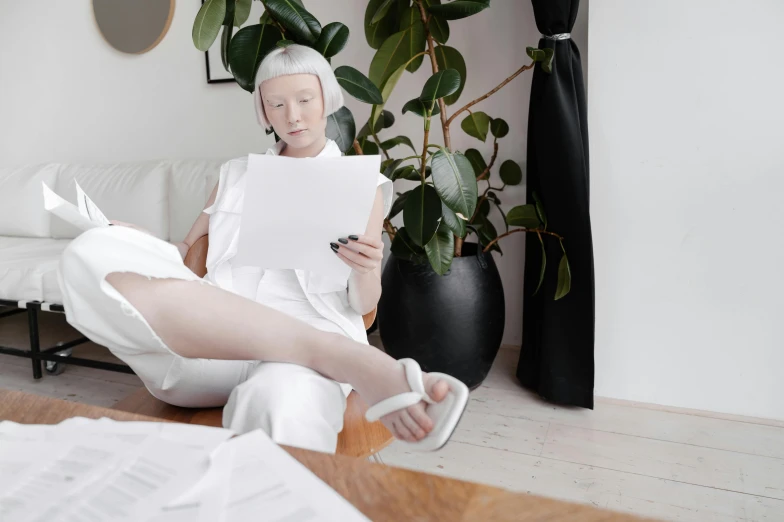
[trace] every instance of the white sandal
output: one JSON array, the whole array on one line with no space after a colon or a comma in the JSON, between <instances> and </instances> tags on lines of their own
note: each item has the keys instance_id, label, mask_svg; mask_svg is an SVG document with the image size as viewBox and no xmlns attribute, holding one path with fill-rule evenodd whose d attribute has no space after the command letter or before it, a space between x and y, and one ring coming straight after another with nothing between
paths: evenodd
<instances>
[{"instance_id":1,"label":"white sandal","mask_svg":"<svg viewBox=\"0 0 784 522\"><path fill-rule=\"evenodd\" d=\"M412 359L399 359L404 368L408 383L412 390L387 398L368 408L365 417L369 422L373 422L386 415L419 403L423 401L427 403L426 412L435 424L432 431L424 438L416 442L399 441L400 445L405 449L416 451L434 451L439 449L448 441L457 425L467 405L469 392L466 385L454 377L441 373L430 373L429 375L446 382L450 390L442 401L436 402L431 399L426 392L423 381L422 372L418 363Z\"/></svg>"}]
</instances>

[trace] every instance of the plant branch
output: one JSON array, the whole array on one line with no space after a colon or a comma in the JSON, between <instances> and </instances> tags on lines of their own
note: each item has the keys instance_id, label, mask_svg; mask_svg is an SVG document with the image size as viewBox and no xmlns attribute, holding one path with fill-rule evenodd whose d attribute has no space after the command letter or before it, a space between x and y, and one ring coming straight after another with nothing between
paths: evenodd
<instances>
[{"instance_id":1,"label":"plant branch","mask_svg":"<svg viewBox=\"0 0 784 522\"><path fill-rule=\"evenodd\" d=\"M422 2L417 2L420 12L421 18L424 28L428 49L427 53L430 57L433 75L439 71L434 48L434 40L428 28L428 21L429 19ZM438 101L440 110L440 114L445 145L447 149L451 151L451 137L449 133L448 122L446 118L446 107L443 98L439 98Z\"/></svg>"},{"instance_id":2,"label":"plant branch","mask_svg":"<svg viewBox=\"0 0 784 522\"><path fill-rule=\"evenodd\" d=\"M428 146L428 141L429 137L431 116L429 110L426 114L424 130L423 149L420 168L420 172L422 183L425 183L426 177L426 169Z\"/></svg>"},{"instance_id":3,"label":"plant branch","mask_svg":"<svg viewBox=\"0 0 784 522\"><path fill-rule=\"evenodd\" d=\"M383 151L383 153L387 160L391 159L388 153L388 152L381 147L381 143L374 128L371 128L371 133L379 149L379 150Z\"/></svg>"},{"instance_id":4,"label":"plant branch","mask_svg":"<svg viewBox=\"0 0 784 522\"><path fill-rule=\"evenodd\" d=\"M353 143L353 148L357 155L363 155L363 151L356 138L355 139Z\"/></svg>"},{"instance_id":5,"label":"plant branch","mask_svg":"<svg viewBox=\"0 0 784 522\"><path fill-rule=\"evenodd\" d=\"M563 237L555 233L548 231L540 229L533 229L520 228L512 230L500 235L487 244L483 250L484 253L488 252L493 245L501 239L510 235L514 233L523 232L529 232L541 234L545 234L553 236L559 239L559 241L563 241Z\"/></svg>"},{"instance_id":6,"label":"plant branch","mask_svg":"<svg viewBox=\"0 0 784 522\"><path fill-rule=\"evenodd\" d=\"M390 240L394 240L394 238L396 234L397 233L395 228L391 223L391 222L387 217L384 221L384 229L387 233L390 238Z\"/></svg>"},{"instance_id":7,"label":"plant branch","mask_svg":"<svg viewBox=\"0 0 784 522\"><path fill-rule=\"evenodd\" d=\"M486 94L470 102L466 105L458 110L448 118L444 124L446 131L452 122L459 114L492 95L503 87L524 71L531 69L535 66L536 62L532 62L531 64L523 66L497 86Z\"/></svg>"},{"instance_id":8,"label":"plant branch","mask_svg":"<svg viewBox=\"0 0 784 522\"><path fill-rule=\"evenodd\" d=\"M496 160L498 152L498 148L497 137L494 140L494 148L490 163L488 165L483 171L477 178L478 181L486 179L489 177L490 171Z\"/></svg>"}]
</instances>

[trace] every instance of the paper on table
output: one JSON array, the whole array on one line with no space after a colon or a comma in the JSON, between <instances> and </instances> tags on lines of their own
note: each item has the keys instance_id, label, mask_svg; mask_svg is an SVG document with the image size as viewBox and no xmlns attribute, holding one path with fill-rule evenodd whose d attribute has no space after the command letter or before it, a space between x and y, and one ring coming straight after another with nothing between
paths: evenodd
<instances>
[{"instance_id":1,"label":"paper on table","mask_svg":"<svg viewBox=\"0 0 784 522\"><path fill-rule=\"evenodd\" d=\"M369 520L309 470L276 444L260 429L227 441L216 453L215 459L232 458L234 463L230 479L229 499L225 509L225 521L230 522L256 520L259 513L264 513L264 519L270 521L304 522L309 521L338 521L342 522L363 521Z\"/></svg>"},{"instance_id":2,"label":"paper on table","mask_svg":"<svg viewBox=\"0 0 784 522\"><path fill-rule=\"evenodd\" d=\"M297 158L250 154L245 178L244 197L237 253L233 263L264 268L283 268L308 270L342 283L347 280L351 269L334 254L329 244L347 236L365 232L374 201L380 166L380 157L376 155L368 156Z\"/></svg>"},{"instance_id":3,"label":"paper on table","mask_svg":"<svg viewBox=\"0 0 784 522\"><path fill-rule=\"evenodd\" d=\"M109 222L103 214L82 191L78 184L76 184L78 194L84 195L84 198L78 198L82 202L80 206L79 208L57 194L48 187L43 181L44 208L50 212L83 231L102 226L108 226ZM85 206L84 211L80 208L84 204ZM93 208L88 212L88 206ZM91 212L95 213L91 219Z\"/></svg>"}]
</instances>

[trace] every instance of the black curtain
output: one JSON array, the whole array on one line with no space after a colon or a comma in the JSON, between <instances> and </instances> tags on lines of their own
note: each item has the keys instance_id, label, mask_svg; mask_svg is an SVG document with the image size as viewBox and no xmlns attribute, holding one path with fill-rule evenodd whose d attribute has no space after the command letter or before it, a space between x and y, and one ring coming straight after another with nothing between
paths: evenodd
<instances>
[{"instance_id":1,"label":"black curtain","mask_svg":"<svg viewBox=\"0 0 784 522\"><path fill-rule=\"evenodd\" d=\"M548 220L548 229L563 236L572 274L571 292L565 297L555 302L558 264L562 254L558 240L543 236L547 258L547 274L539 293L532 295L539 281L542 258L540 244L535 235L527 234L524 278L523 343L516 375L524 387L555 403L593 408L594 358L594 294L592 237L589 210L588 138L584 81L578 47L570 38L560 39L540 38L539 49L554 48L552 72L547 74L538 63L534 70L530 99L527 156L527 197L530 204L534 190L540 195ZM579 0L532 0L537 28L543 36L552 36L571 32L578 12Z\"/></svg>"}]
</instances>

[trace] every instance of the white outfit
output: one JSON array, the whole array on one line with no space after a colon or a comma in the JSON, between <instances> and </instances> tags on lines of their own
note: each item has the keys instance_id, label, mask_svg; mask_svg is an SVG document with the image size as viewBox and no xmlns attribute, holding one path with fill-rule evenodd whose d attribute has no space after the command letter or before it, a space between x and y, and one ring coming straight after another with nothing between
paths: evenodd
<instances>
[{"instance_id":1,"label":"white outfit","mask_svg":"<svg viewBox=\"0 0 784 522\"><path fill-rule=\"evenodd\" d=\"M58 274L67 321L91 340L107 347L134 370L154 396L170 404L187 407L207 407L224 406L223 426L241 433L262 428L278 443L334 453L342 425L345 397L350 389L307 368L291 364L279 363L185 358L172 351L156 334L141 314L104 279L111 272L131 272L157 278L175 278L218 286L293 316L318 329L342 334L367 345L363 319L348 303L347 284L338 284L311 272L299 270L264 270L258 267L236 266L231 262L237 250L247 158L230 160L221 167L218 191L214 205L204 210L210 215L207 274L202 280L187 268L174 245L133 229L118 226L93 229L78 236L64 251ZM392 183L379 173L379 184L384 195L385 216L391 208ZM341 155L337 145L329 139L321 155ZM266 153L279 154L281 142Z\"/></svg>"}]
</instances>

